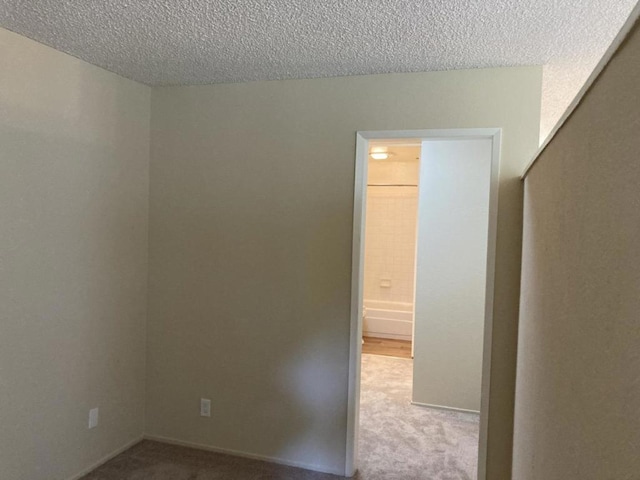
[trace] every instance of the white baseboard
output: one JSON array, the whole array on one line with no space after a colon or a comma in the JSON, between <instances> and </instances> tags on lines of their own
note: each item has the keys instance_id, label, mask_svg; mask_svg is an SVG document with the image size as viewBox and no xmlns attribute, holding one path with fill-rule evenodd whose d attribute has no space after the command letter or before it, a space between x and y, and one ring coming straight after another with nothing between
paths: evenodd
<instances>
[{"instance_id":1,"label":"white baseboard","mask_svg":"<svg viewBox=\"0 0 640 480\"><path fill-rule=\"evenodd\" d=\"M410 316L411 312L393 311L386 311L378 310L377 313L385 316L374 316L368 311L363 320L363 335L371 337L396 339L409 341L412 339L413 325L411 319L403 318L403 316Z\"/></svg>"},{"instance_id":2,"label":"white baseboard","mask_svg":"<svg viewBox=\"0 0 640 480\"><path fill-rule=\"evenodd\" d=\"M363 336L368 337L377 338L408 341L412 341L412 336L410 335L387 333L373 332L363 331Z\"/></svg>"},{"instance_id":3,"label":"white baseboard","mask_svg":"<svg viewBox=\"0 0 640 480\"><path fill-rule=\"evenodd\" d=\"M437 409L444 410L459 412L463 413L480 414L480 412L476 410L472 410L452 407L437 405L418 402L411 401L410 403L417 406L424 407L433 408Z\"/></svg>"},{"instance_id":4,"label":"white baseboard","mask_svg":"<svg viewBox=\"0 0 640 480\"><path fill-rule=\"evenodd\" d=\"M86 468L79 473L69 478L68 480L78 480L82 477L86 475L107 462L116 456L132 447L138 443L143 440L143 436L140 436L135 439L122 446L103 457L99 460L90 466Z\"/></svg>"},{"instance_id":5,"label":"white baseboard","mask_svg":"<svg viewBox=\"0 0 640 480\"><path fill-rule=\"evenodd\" d=\"M167 437L152 435L144 435L144 439L150 440L173 445L181 446L239 457L294 467L300 468L313 471L332 474L340 476L344 476L344 471L340 471L329 469L319 465L302 463L271 456L255 454L247 452L208 445L179 440Z\"/></svg>"}]
</instances>

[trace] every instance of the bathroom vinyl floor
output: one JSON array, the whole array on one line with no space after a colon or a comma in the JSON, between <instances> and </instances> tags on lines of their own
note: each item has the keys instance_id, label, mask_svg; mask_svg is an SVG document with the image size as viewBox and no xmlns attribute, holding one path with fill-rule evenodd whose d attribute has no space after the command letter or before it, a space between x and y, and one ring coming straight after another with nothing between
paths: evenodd
<instances>
[{"instance_id":1,"label":"bathroom vinyl floor","mask_svg":"<svg viewBox=\"0 0 640 480\"><path fill-rule=\"evenodd\" d=\"M408 341L370 337L363 337L362 353L381 355L405 358L411 358L412 342Z\"/></svg>"}]
</instances>

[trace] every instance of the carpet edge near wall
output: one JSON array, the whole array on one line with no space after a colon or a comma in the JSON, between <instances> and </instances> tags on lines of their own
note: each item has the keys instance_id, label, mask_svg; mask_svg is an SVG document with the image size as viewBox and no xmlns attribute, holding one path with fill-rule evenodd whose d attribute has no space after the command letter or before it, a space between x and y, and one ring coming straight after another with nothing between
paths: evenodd
<instances>
[{"instance_id":1,"label":"carpet edge near wall","mask_svg":"<svg viewBox=\"0 0 640 480\"><path fill-rule=\"evenodd\" d=\"M192 448L198 450L228 455L236 457L259 461L298 468L315 472L336 475L344 478L345 472L324 468L319 465L308 464L303 462L297 462L271 456L255 454L238 450L230 449L174 439L174 438L148 434L145 434L142 439L178 446Z\"/></svg>"},{"instance_id":2,"label":"carpet edge near wall","mask_svg":"<svg viewBox=\"0 0 640 480\"><path fill-rule=\"evenodd\" d=\"M135 439L128 442L122 446L102 457L97 461L91 465L85 468L78 473L66 479L67 480L79 480L83 477L100 467L117 456L133 447L145 439L144 435L138 435Z\"/></svg>"}]
</instances>

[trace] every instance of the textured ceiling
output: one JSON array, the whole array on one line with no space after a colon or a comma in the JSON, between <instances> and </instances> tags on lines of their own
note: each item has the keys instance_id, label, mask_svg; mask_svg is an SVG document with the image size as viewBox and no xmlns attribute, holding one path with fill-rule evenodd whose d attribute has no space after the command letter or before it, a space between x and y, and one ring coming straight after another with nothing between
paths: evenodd
<instances>
[{"instance_id":1,"label":"textured ceiling","mask_svg":"<svg viewBox=\"0 0 640 480\"><path fill-rule=\"evenodd\" d=\"M555 63L601 54L625 20L636 0L228 0L0 0L0 25L128 78L152 85L203 84L293 78L307 78L397 72L405 72Z\"/></svg>"}]
</instances>

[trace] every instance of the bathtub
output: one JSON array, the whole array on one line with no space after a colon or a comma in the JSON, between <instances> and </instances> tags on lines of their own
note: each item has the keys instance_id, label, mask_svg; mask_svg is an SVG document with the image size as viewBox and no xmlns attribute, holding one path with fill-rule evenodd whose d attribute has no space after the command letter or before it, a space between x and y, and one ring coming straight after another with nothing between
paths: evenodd
<instances>
[{"instance_id":1,"label":"bathtub","mask_svg":"<svg viewBox=\"0 0 640 480\"><path fill-rule=\"evenodd\" d=\"M404 340L412 340L413 324L413 304L411 303L370 300L365 299L363 311L363 336Z\"/></svg>"}]
</instances>

